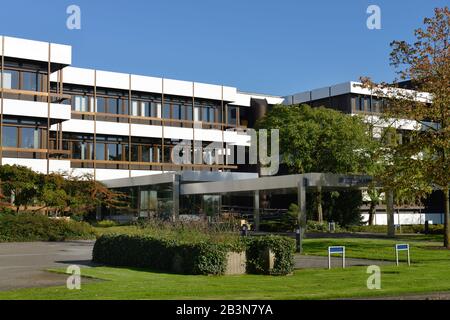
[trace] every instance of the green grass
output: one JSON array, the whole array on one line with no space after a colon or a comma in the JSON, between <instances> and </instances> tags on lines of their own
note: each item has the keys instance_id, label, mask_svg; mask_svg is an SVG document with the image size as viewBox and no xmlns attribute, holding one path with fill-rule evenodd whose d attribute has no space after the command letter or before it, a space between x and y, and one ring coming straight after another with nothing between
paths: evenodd
<instances>
[{"instance_id":1,"label":"green grass","mask_svg":"<svg viewBox=\"0 0 450 320\"><path fill-rule=\"evenodd\" d=\"M381 266L381 290L368 290L366 284L368 276L365 267L353 267L345 269L314 269L296 270L292 276L281 277L252 275L232 276L196 276L159 273L141 269L104 267L82 268L82 275L103 280L83 283L81 290L69 290L64 287L57 287L24 289L0 293L0 299L236 299L240 300L253 299L323 299L398 295L418 293L450 291L450 274L449 270L450 252L440 248L442 244L437 237L431 237L431 241L426 241L421 237L408 237L395 240L360 239L305 239L304 247L307 255L326 255L326 248L330 245L346 245L347 257L378 259L394 261L395 257L393 247L395 243L406 242L411 244L411 256L413 264L410 268L404 264L398 267L394 265Z\"/></svg>"}]
</instances>

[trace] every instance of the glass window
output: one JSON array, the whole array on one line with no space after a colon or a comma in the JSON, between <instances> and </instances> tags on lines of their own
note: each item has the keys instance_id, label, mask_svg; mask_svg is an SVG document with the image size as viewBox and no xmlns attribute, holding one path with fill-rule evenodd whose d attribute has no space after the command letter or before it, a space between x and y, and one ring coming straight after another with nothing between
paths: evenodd
<instances>
[{"instance_id":1,"label":"glass window","mask_svg":"<svg viewBox=\"0 0 450 320\"><path fill-rule=\"evenodd\" d=\"M21 148L36 149L40 148L39 147L39 134L40 132L38 128L21 128Z\"/></svg>"},{"instance_id":2,"label":"glass window","mask_svg":"<svg viewBox=\"0 0 450 320\"><path fill-rule=\"evenodd\" d=\"M131 161L136 162L140 161L139 160L139 146L137 145L132 145L131 148Z\"/></svg>"},{"instance_id":3,"label":"glass window","mask_svg":"<svg viewBox=\"0 0 450 320\"><path fill-rule=\"evenodd\" d=\"M23 90L36 91L38 90L38 74L34 72L22 72L23 82L22 88Z\"/></svg>"},{"instance_id":4,"label":"glass window","mask_svg":"<svg viewBox=\"0 0 450 320\"><path fill-rule=\"evenodd\" d=\"M91 154L88 154L88 147L89 143L80 141L75 141L73 142L72 153L72 157L75 159L80 159L82 160L91 159Z\"/></svg>"},{"instance_id":5,"label":"glass window","mask_svg":"<svg viewBox=\"0 0 450 320\"><path fill-rule=\"evenodd\" d=\"M228 107L228 124L236 125L237 123L237 107L229 106Z\"/></svg>"},{"instance_id":6,"label":"glass window","mask_svg":"<svg viewBox=\"0 0 450 320\"><path fill-rule=\"evenodd\" d=\"M96 112L103 113L105 112L105 107L106 101L105 103L105 98L101 97L99 97L95 100L97 100L96 105Z\"/></svg>"},{"instance_id":7,"label":"glass window","mask_svg":"<svg viewBox=\"0 0 450 320\"><path fill-rule=\"evenodd\" d=\"M164 104L163 113L163 118L166 119L170 119L170 104Z\"/></svg>"},{"instance_id":8,"label":"glass window","mask_svg":"<svg viewBox=\"0 0 450 320\"><path fill-rule=\"evenodd\" d=\"M17 147L17 138L18 132L17 127L8 126L4 126L3 128L2 139L2 145L6 147Z\"/></svg>"},{"instance_id":9,"label":"glass window","mask_svg":"<svg viewBox=\"0 0 450 320\"><path fill-rule=\"evenodd\" d=\"M142 162L153 162L153 147L151 146L144 146L146 145L142 146Z\"/></svg>"},{"instance_id":10,"label":"glass window","mask_svg":"<svg viewBox=\"0 0 450 320\"><path fill-rule=\"evenodd\" d=\"M105 160L105 144L103 143L98 143L97 141L96 146L96 160Z\"/></svg>"},{"instance_id":11,"label":"glass window","mask_svg":"<svg viewBox=\"0 0 450 320\"><path fill-rule=\"evenodd\" d=\"M185 110L185 119L191 121L192 121L192 106L191 106L187 105L189 106L184 106Z\"/></svg>"},{"instance_id":12,"label":"glass window","mask_svg":"<svg viewBox=\"0 0 450 320\"><path fill-rule=\"evenodd\" d=\"M161 118L162 112L161 107L161 103L152 103L151 112L151 117L154 117Z\"/></svg>"},{"instance_id":13,"label":"glass window","mask_svg":"<svg viewBox=\"0 0 450 320\"><path fill-rule=\"evenodd\" d=\"M76 111L83 112L87 112L88 110L87 96L75 96L73 100L73 109Z\"/></svg>"},{"instance_id":14,"label":"glass window","mask_svg":"<svg viewBox=\"0 0 450 320\"><path fill-rule=\"evenodd\" d=\"M120 161L122 156L122 146L119 144L108 144L107 147L107 160L114 161Z\"/></svg>"},{"instance_id":15,"label":"glass window","mask_svg":"<svg viewBox=\"0 0 450 320\"><path fill-rule=\"evenodd\" d=\"M174 104L172 107L172 119L181 119L181 114L180 116L181 110L181 109L180 105Z\"/></svg>"},{"instance_id":16,"label":"glass window","mask_svg":"<svg viewBox=\"0 0 450 320\"><path fill-rule=\"evenodd\" d=\"M128 115L129 113L129 102L128 98L123 98L121 99L122 103L121 108L119 112L119 114Z\"/></svg>"},{"instance_id":17,"label":"glass window","mask_svg":"<svg viewBox=\"0 0 450 320\"><path fill-rule=\"evenodd\" d=\"M194 121L200 121L200 108L198 107L194 107Z\"/></svg>"},{"instance_id":18,"label":"glass window","mask_svg":"<svg viewBox=\"0 0 450 320\"><path fill-rule=\"evenodd\" d=\"M140 102L138 101L132 101L131 114L133 116L139 116L140 114L139 110Z\"/></svg>"},{"instance_id":19,"label":"glass window","mask_svg":"<svg viewBox=\"0 0 450 320\"><path fill-rule=\"evenodd\" d=\"M215 114L215 109L214 107L210 107L209 110L209 122L213 122L215 121L215 117L214 112Z\"/></svg>"},{"instance_id":20,"label":"glass window","mask_svg":"<svg viewBox=\"0 0 450 320\"><path fill-rule=\"evenodd\" d=\"M116 98L108 98L108 113L117 114L121 113L120 112L118 101L118 99Z\"/></svg>"},{"instance_id":21,"label":"glass window","mask_svg":"<svg viewBox=\"0 0 450 320\"><path fill-rule=\"evenodd\" d=\"M14 70L5 70L3 76L3 87L7 89L19 89L19 72Z\"/></svg>"}]
</instances>

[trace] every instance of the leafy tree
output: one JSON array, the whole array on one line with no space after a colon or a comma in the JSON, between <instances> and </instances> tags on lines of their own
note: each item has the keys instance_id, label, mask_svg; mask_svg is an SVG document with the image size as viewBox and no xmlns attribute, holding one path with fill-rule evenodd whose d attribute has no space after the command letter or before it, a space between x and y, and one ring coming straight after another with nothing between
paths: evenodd
<instances>
[{"instance_id":1,"label":"leafy tree","mask_svg":"<svg viewBox=\"0 0 450 320\"><path fill-rule=\"evenodd\" d=\"M351 117L338 111L325 108L312 108L307 105L286 106L280 105L275 107L257 124L257 128L280 129L280 143L281 163L287 166L289 172L294 174L312 172L339 173L364 173L369 162L368 150L374 146L366 125L358 116ZM322 201L322 191L316 192L317 218L319 222L323 222Z\"/></svg>"},{"instance_id":2,"label":"leafy tree","mask_svg":"<svg viewBox=\"0 0 450 320\"><path fill-rule=\"evenodd\" d=\"M383 111L382 122L398 125L401 119L411 120L415 130L411 131L408 139L403 139L403 143L394 145L387 149L390 159L388 168L383 175L391 190L397 190L404 198L406 193L409 198L429 192L433 189L441 190L444 195L445 234L444 239L444 246L450 249L450 209L449 200L450 166L450 51L449 43L450 37L450 12L449 7L435 9L433 17L424 19L424 27L415 30L416 39L412 44L405 41L393 41L391 45L392 49L390 60L401 80L410 80L415 90L398 90L399 85L382 83L377 85L373 83L368 79L364 79L364 85L370 88L378 95L383 95L387 101Z\"/></svg>"},{"instance_id":3,"label":"leafy tree","mask_svg":"<svg viewBox=\"0 0 450 320\"><path fill-rule=\"evenodd\" d=\"M0 177L2 193L3 197L5 198L16 207L16 211L19 212L21 206L26 208L29 206L34 204L38 191L37 185L38 177L37 173L26 167L13 165L5 165L0 167Z\"/></svg>"}]
</instances>

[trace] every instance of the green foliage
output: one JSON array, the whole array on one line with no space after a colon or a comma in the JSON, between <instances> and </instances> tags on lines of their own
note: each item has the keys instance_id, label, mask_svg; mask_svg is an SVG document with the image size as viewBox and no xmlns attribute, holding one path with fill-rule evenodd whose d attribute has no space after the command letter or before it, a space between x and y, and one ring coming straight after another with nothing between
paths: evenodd
<instances>
[{"instance_id":1,"label":"green foliage","mask_svg":"<svg viewBox=\"0 0 450 320\"><path fill-rule=\"evenodd\" d=\"M283 215L279 221L267 221L260 223L260 230L267 232L293 232L298 224L298 217L299 209L297 205L293 203L290 206L287 213Z\"/></svg>"},{"instance_id":2,"label":"green foliage","mask_svg":"<svg viewBox=\"0 0 450 320\"><path fill-rule=\"evenodd\" d=\"M364 172L369 159L366 154L366 150L370 149L373 145L370 137L367 133L367 125L358 117L351 117L335 110L324 108L312 108L306 105L282 106L276 106L257 124L257 128L280 129L280 152L282 156L282 161L292 173L318 172L339 173L359 173Z\"/></svg>"},{"instance_id":3,"label":"green foliage","mask_svg":"<svg viewBox=\"0 0 450 320\"><path fill-rule=\"evenodd\" d=\"M120 200L121 194L117 193L106 188L102 183L95 181L91 175L75 176L65 175L54 173L48 175L35 172L29 168L23 166L11 165L0 166L0 185L1 189L0 199L2 199L1 207L8 207L11 203L16 207L16 211L25 210L32 206L35 212L45 209L51 211L57 215L67 214L73 216L86 214L94 210L98 206L114 207L124 205L124 201Z\"/></svg>"},{"instance_id":4,"label":"green foliage","mask_svg":"<svg viewBox=\"0 0 450 320\"><path fill-rule=\"evenodd\" d=\"M118 225L115 221L109 220L103 220L96 223L95 224L96 228L97 227L105 228L114 227Z\"/></svg>"},{"instance_id":5,"label":"green foliage","mask_svg":"<svg viewBox=\"0 0 450 320\"><path fill-rule=\"evenodd\" d=\"M278 275L286 275L292 273L294 268L295 240L290 238L270 235L271 236L253 237L246 238L247 251L246 249L247 263L247 273ZM269 249L272 251L275 259L273 269L270 269L264 256L264 252Z\"/></svg>"},{"instance_id":6,"label":"green foliage","mask_svg":"<svg viewBox=\"0 0 450 320\"><path fill-rule=\"evenodd\" d=\"M6 215L0 215L0 242L15 242L38 241L62 241L70 239L90 239L95 238L95 232L88 223L81 222L77 222L69 220L49 218L39 214L22 213L15 215L8 214Z\"/></svg>"},{"instance_id":7,"label":"green foliage","mask_svg":"<svg viewBox=\"0 0 450 320\"><path fill-rule=\"evenodd\" d=\"M186 274L206 274L219 275L224 273L226 269L226 252L232 249L229 245L201 241L192 243L171 239L146 235L111 235L102 235L96 242L93 251L93 262L116 266L122 266L148 268L161 271L181 273Z\"/></svg>"},{"instance_id":8,"label":"green foliage","mask_svg":"<svg viewBox=\"0 0 450 320\"><path fill-rule=\"evenodd\" d=\"M177 238L170 234L105 234L97 239L93 251L93 262L109 265L146 268L161 271L188 274L221 275L226 271L227 252L239 252L246 251L248 259L247 272L252 273L260 273L278 275L283 275L293 272L293 256L296 242L292 239L283 237L268 236L242 239L238 237L222 239L198 239L193 240L190 236L186 239ZM275 255L275 264L273 269L269 270L260 255L269 247Z\"/></svg>"}]
</instances>

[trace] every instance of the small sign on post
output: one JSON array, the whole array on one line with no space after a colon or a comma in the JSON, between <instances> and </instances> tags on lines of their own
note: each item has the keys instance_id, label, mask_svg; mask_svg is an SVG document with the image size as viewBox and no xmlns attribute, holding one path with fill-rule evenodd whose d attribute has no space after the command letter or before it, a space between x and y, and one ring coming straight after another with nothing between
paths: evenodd
<instances>
[{"instance_id":1,"label":"small sign on post","mask_svg":"<svg viewBox=\"0 0 450 320\"><path fill-rule=\"evenodd\" d=\"M407 258L408 266L410 266L410 255L409 244L397 244L395 245L396 255L396 264L398 267L399 263L399 251L407 251Z\"/></svg>"},{"instance_id":2,"label":"small sign on post","mask_svg":"<svg viewBox=\"0 0 450 320\"><path fill-rule=\"evenodd\" d=\"M328 269L331 269L331 255L334 254L341 254L342 256L342 267L345 268L345 246L331 246L329 247L328 248Z\"/></svg>"}]
</instances>

